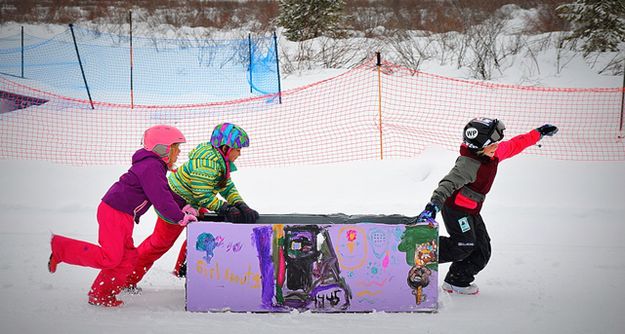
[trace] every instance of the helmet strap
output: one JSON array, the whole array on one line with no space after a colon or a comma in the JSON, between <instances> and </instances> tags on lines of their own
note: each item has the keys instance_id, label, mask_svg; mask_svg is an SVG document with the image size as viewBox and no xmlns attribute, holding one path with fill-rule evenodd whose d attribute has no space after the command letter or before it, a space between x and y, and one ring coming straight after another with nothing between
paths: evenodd
<instances>
[{"instance_id":1,"label":"helmet strap","mask_svg":"<svg viewBox=\"0 0 625 334\"><path fill-rule=\"evenodd\" d=\"M230 176L230 161L228 157L228 153L230 152L231 148L225 145L223 145L216 149L220 154L224 160L224 161L226 168L226 172L224 176L224 181L228 179Z\"/></svg>"},{"instance_id":2,"label":"helmet strap","mask_svg":"<svg viewBox=\"0 0 625 334\"><path fill-rule=\"evenodd\" d=\"M229 153L231 149L229 146L223 145L221 146L224 157L228 160L229 160Z\"/></svg>"}]
</instances>

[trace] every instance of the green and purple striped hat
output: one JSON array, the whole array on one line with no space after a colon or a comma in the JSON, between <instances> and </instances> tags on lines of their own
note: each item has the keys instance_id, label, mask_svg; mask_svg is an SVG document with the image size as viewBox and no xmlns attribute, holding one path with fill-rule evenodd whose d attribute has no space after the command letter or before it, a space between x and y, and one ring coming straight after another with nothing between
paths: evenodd
<instances>
[{"instance_id":1,"label":"green and purple striped hat","mask_svg":"<svg viewBox=\"0 0 625 334\"><path fill-rule=\"evenodd\" d=\"M216 126L213 131L210 140L211 144L215 147L219 147L225 145L232 148L241 148L249 146L249 138L246 132L240 127L234 124L230 123L223 123Z\"/></svg>"}]
</instances>

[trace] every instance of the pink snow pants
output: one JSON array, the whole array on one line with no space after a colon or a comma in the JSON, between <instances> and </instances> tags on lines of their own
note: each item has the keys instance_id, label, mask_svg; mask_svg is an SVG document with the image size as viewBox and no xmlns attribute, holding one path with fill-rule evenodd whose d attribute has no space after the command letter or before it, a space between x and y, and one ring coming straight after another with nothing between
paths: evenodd
<instances>
[{"instance_id":1,"label":"pink snow pants","mask_svg":"<svg viewBox=\"0 0 625 334\"><path fill-rule=\"evenodd\" d=\"M127 285L136 285L144 276L154 263L172 247L177 239L184 229L184 227L176 224L169 223L158 216L153 233L144 240L138 247L138 259L134 269L127 280Z\"/></svg>"},{"instance_id":2,"label":"pink snow pants","mask_svg":"<svg viewBox=\"0 0 625 334\"><path fill-rule=\"evenodd\" d=\"M99 224L98 239L100 246L86 242L57 235L53 236L51 243L52 253L56 260L70 264L102 269L92 285L89 296L99 298L114 296L120 292L128 276L132 271L137 260L137 251L133 244L132 234L134 223L132 216L112 208L108 204L101 202L97 211L97 220Z\"/></svg>"}]
</instances>

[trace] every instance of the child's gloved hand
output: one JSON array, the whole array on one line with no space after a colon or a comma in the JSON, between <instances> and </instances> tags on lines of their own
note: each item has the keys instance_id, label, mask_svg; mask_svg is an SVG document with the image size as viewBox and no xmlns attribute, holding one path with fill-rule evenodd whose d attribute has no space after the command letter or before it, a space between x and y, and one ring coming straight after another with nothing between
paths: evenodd
<instances>
[{"instance_id":1,"label":"child's gloved hand","mask_svg":"<svg viewBox=\"0 0 625 334\"><path fill-rule=\"evenodd\" d=\"M185 226L192 222L197 222L197 218L195 215L189 214L185 214L183 218L183 219L178 222L179 225L184 227Z\"/></svg>"},{"instance_id":2,"label":"child's gloved hand","mask_svg":"<svg viewBox=\"0 0 625 334\"><path fill-rule=\"evenodd\" d=\"M202 208L199 208L198 212L199 216L197 216L201 218L205 215L211 212L211 211L204 207L200 207Z\"/></svg>"},{"instance_id":3,"label":"child's gloved hand","mask_svg":"<svg viewBox=\"0 0 625 334\"><path fill-rule=\"evenodd\" d=\"M235 205L241 212L243 216L244 220L245 223L250 224L254 224L259 217L259 213L256 211L250 208L247 204L243 202L240 202L235 204Z\"/></svg>"},{"instance_id":4,"label":"child's gloved hand","mask_svg":"<svg viewBox=\"0 0 625 334\"><path fill-rule=\"evenodd\" d=\"M551 136L555 135L558 131L558 129L556 126L549 124L545 124L535 129L541 134L541 140L543 136Z\"/></svg>"},{"instance_id":5,"label":"child's gloved hand","mask_svg":"<svg viewBox=\"0 0 625 334\"><path fill-rule=\"evenodd\" d=\"M420 213L416 220L416 222L425 222L431 219L435 219L436 217L437 212L441 210L440 209L437 205L430 202L426 206L424 210Z\"/></svg>"},{"instance_id":6,"label":"child's gloved hand","mask_svg":"<svg viewBox=\"0 0 625 334\"><path fill-rule=\"evenodd\" d=\"M199 213L198 212L198 211L189 204L186 204L182 209L182 210L185 214L189 214L197 217Z\"/></svg>"},{"instance_id":7,"label":"child's gloved hand","mask_svg":"<svg viewBox=\"0 0 625 334\"><path fill-rule=\"evenodd\" d=\"M245 223L245 219L242 213L236 206L225 203L217 212L219 216L223 216L227 222L238 223Z\"/></svg>"}]
</instances>

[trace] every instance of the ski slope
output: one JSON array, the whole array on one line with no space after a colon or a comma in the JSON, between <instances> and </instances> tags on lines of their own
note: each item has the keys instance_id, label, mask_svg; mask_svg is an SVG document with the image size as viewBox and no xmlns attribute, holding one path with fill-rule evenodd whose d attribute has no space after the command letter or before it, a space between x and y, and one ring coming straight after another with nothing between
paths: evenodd
<instances>
[{"instance_id":1,"label":"ski slope","mask_svg":"<svg viewBox=\"0 0 625 334\"><path fill-rule=\"evenodd\" d=\"M287 314L191 313L185 311L184 281L170 275L181 240L158 261L142 282L143 294L138 296L120 295L126 304L120 309L106 309L87 305L87 292L98 271L92 269L61 264L55 274L48 273L46 265L50 253L49 242L52 232L97 243L96 207L109 186L127 169L127 165L78 168L38 161L3 160L0 181L0 333L286 333L304 331L320 333L380 333L621 333L625 332L625 290L623 286L625 279L625 162L586 162L562 161L522 154L502 163L482 213L492 240L493 253L489 264L476 278L481 291L476 297L440 294L438 314L373 313L369 314L333 314L295 313ZM423 209L437 183L452 167L456 154L433 145L421 155L408 160L360 161L336 164L271 168L241 168L232 176L247 204L263 213L300 213L399 214L415 216ZM619 87L623 78L596 75L584 62L572 62L561 74L548 73L534 80L544 86L585 87ZM338 74L340 70L316 70L285 78L285 90ZM135 227L134 239L136 246L151 233L156 217L151 209ZM517 83L523 74L512 66L499 78L503 82ZM433 63L425 63L423 71L452 76L456 72ZM444 263L440 267L439 286L450 265ZM559 140L557 136L542 140L543 146Z\"/></svg>"}]
</instances>

